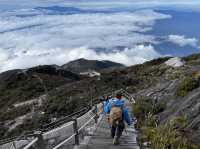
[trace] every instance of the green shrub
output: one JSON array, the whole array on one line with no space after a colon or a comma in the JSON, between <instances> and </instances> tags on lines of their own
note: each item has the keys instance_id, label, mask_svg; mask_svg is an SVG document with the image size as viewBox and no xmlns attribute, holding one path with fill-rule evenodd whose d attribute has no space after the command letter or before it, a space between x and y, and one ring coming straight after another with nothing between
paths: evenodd
<instances>
[{"instance_id":1,"label":"green shrub","mask_svg":"<svg viewBox=\"0 0 200 149\"><path fill-rule=\"evenodd\" d=\"M178 117L171 120L164 124L158 124L157 120L155 116L164 110L166 105L164 102L157 102L151 99L145 98L140 98L140 100L139 98L134 106L133 104L133 109L132 111L137 119L136 129L137 128L139 128L141 133L139 136L139 140L142 145L143 142L147 142L150 149L197 149L197 145L196 147L195 145L190 143L184 133L184 129L186 126L187 122L185 117Z\"/></svg>"},{"instance_id":2,"label":"green shrub","mask_svg":"<svg viewBox=\"0 0 200 149\"><path fill-rule=\"evenodd\" d=\"M165 109L166 104L163 102L157 102L151 99L147 98L139 98L135 104L133 105L132 112L137 119L138 123L137 121L137 126L138 128L146 123L146 124L150 122L147 122L147 119L150 118L152 122L148 125L154 125L155 123L154 115L155 115L161 112ZM150 116L152 117L149 117Z\"/></svg>"},{"instance_id":3,"label":"green shrub","mask_svg":"<svg viewBox=\"0 0 200 149\"><path fill-rule=\"evenodd\" d=\"M164 57L160 58L154 59L153 60L145 62L144 65L148 65L149 66L154 65L158 65L162 64L171 58L172 57Z\"/></svg>"},{"instance_id":4,"label":"green shrub","mask_svg":"<svg viewBox=\"0 0 200 149\"><path fill-rule=\"evenodd\" d=\"M191 91L199 87L200 85L200 80L193 77L186 77L178 86L176 91L176 95L179 96L183 97L184 96L185 96Z\"/></svg>"},{"instance_id":5,"label":"green shrub","mask_svg":"<svg viewBox=\"0 0 200 149\"><path fill-rule=\"evenodd\" d=\"M81 103L84 102L78 99L79 98L74 98L70 100L67 96L53 96L55 97L51 97L46 104L44 108L44 110L47 114L52 115L57 117L60 116L65 116L74 112L78 110L77 109L81 107Z\"/></svg>"},{"instance_id":6,"label":"green shrub","mask_svg":"<svg viewBox=\"0 0 200 149\"><path fill-rule=\"evenodd\" d=\"M180 69L173 70L175 69L171 70L169 68L169 71L167 73L167 77L171 80L180 79L184 77L185 77L185 75L184 71L183 71Z\"/></svg>"},{"instance_id":7,"label":"green shrub","mask_svg":"<svg viewBox=\"0 0 200 149\"><path fill-rule=\"evenodd\" d=\"M12 120L18 117L26 114L30 112L32 108L30 105L23 105L25 106L15 107L14 107L10 110L3 112L5 113L0 113L0 121L2 121L2 122L6 120Z\"/></svg>"},{"instance_id":8,"label":"green shrub","mask_svg":"<svg viewBox=\"0 0 200 149\"><path fill-rule=\"evenodd\" d=\"M6 127L0 124L0 139L3 138L8 130Z\"/></svg>"},{"instance_id":9,"label":"green shrub","mask_svg":"<svg viewBox=\"0 0 200 149\"><path fill-rule=\"evenodd\" d=\"M200 59L200 54L192 54L192 55L185 57L184 58L185 61L188 61Z\"/></svg>"},{"instance_id":10,"label":"green shrub","mask_svg":"<svg viewBox=\"0 0 200 149\"><path fill-rule=\"evenodd\" d=\"M151 149L169 149L167 148L174 149L197 149L197 145L196 147L195 145L190 143L184 135L182 135L180 129L182 129L184 128L186 123L186 119L183 117L178 117L165 124L161 125L158 127L143 127L142 129L143 139L145 138L148 143L149 141L149 145Z\"/></svg>"},{"instance_id":11,"label":"green shrub","mask_svg":"<svg viewBox=\"0 0 200 149\"><path fill-rule=\"evenodd\" d=\"M144 123L143 125L147 127L157 127L158 124L157 121L156 117L152 114L150 113L148 113L145 118Z\"/></svg>"},{"instance_id":12,"label":"green shrub","mask_svg":"<svg viewBox=\"0 0 200 149\"><path fill-rule=\"evenodd\" d=\"M133 105L133 112L136 117L140 117L147 114L148 113L153 111L152 108L151 103L151 99L150 99L141 98L137 100L136 104Z\"/></svg>"}]
</instances>

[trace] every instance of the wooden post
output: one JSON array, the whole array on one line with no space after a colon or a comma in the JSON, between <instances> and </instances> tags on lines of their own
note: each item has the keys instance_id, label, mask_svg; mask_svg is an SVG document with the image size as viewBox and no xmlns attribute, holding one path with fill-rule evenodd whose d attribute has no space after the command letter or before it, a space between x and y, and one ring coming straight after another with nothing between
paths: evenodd
<instances>
[{"instance_id":1,"label":"wooden post","mask_svg":"<svg viewBox=\"0 0 200 149\"><path fill-rule=\"evenodd\" d=\"M14 149L17 149L15 142L15 141L12 142Z\"/></svg>"},{"instance_id":2,"label":"wooden post","mask_svg":"<svg viewBox=\"0 0 200 149\"><path fill-rule=\"evenodd\" d=\"M37 144L37 149L45 149L45 145L44 140L42 134L42 132L40 131L35 131L34 134L38 139Z\"/></svg>"},{"instance_id":3,"label":"wooden post","mask_svg":"<svg viewBox=\"0 0 200 149\"><path fill-rule=\"evenodd\" d=\"M91 108L93 105L93 99L92 92L92 88L90 86L90 96L91 104Z\"/></svg>"},{"instance_id":4,"label":"wooden post","mask_svg":"<svg viewBox=\"0 0 200 149\"><path fill-rule=\"evenodd\" d=\"M74 124L73 122L73 127L75 135L75 145L79 145L79 134L78 129L77 118L73 118Z\"/></svg>"},{"instance_id":5,"label":"wooden post","mask_svg":"<svg viewBox=\"0 0 200 149\"><path fill-rule=\"evenodd\" d=\"M95 107L94 111L95 115L94 120L95 118L95 123L99 122L98 121L99 116L98 115L98 108L96 104Z\"/></svg>"}]
</instances>

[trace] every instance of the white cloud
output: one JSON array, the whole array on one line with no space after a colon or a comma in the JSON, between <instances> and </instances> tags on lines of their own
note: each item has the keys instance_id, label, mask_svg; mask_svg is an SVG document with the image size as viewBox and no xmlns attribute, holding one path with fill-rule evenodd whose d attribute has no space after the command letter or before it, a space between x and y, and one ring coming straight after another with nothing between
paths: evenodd
<instances>
[{"instance_id":1,"label":"white cloud","mask_svg":"<svg viewBox=\"0 0 200 149\"><path fill-rule=\"evenodd\" d=\"M158 55L152 46L135 46L138 45L142 45L145 43L157 43L154 36L145 34L144 32L151 30L156 20L170 18L171 16L159 13L152 10L143 10L132 12L108 13L84 13L69 15L47 15L41 12L37 12L39 15L28 17L17 17L12 14L24 14L38 10L28 9L26 10L21 10L16 12L0 14L0 43L2 50L1 58L0 65L0 71L17 68L25 68L41 64L62 64L74 59L82 57L90 59L106 59L124 63L128 65L143 62L158 56ZM114 49L106 53L107 52L96 53L95 48ZM128 47L123 50L116 52L117 47ZM2 56L6 52L6 57ZM82 47L89 47L87 48L80 48ZM145 54L141 51L147 52Z\"/></svg>"},{"instance_id":2,"label":"white cloud","mask_svg":"<svg viewBox=\"0 0 200 149\"><path fill-rule=\"evenodd\" d=\"M0 48L0 73L3 66L4 67L6 64L4 63L6 63L8 59L8 55L6 51Z\"/></svg>"},{"instance_id":3,"label":"white cloud","mask_svg":"<svg viewBox=\"0 0 200 149\"><path fill-rule=\"evenodd\" d=\"M142 63L148 60L161 56L160 54L156 52L154 48L150 45L146 46L142 45L138 45L131 48L129 49L127 48L121 51L109 52L110 53L102 52L97 52L91 49L85 48L87 47L83 47L72 49L61 49L41 50L43 49L38 50L34 50L27 52L20 52L16 53L17 56L4 62L4 65L1 66L0 72L16 68L26 68L30 66L36 66L39 64L43 65L46 64L56 64L61 65L72 60L74 60L80 58L84 58L98 60L109 60L127 65Z\"/></svg>"},{"instance_id":4,"label":"white cloud","mask_svg":"<svg viewBox=\"0 0 200 149\"><path fill-rule=\"evenodd\" d=\"M155 37L146 33L146 32L151 30L156 20L172 18L170 15L162 14L157 11L149 10L155 8L170 8L170 10L200 10L200 1L194 0L124 0L103 0L99 1L93 0L31 0L12 0L12 4L9 0L0 0L0 72L10 69L19 68L25 68L41 64L56 64L60 65L72 60L83 57L89 59L110 60L129 65L140 63L161 56L150 44L157 44ZM79 8L85 10L109 11L109 13L79 13L71 15L59 15L59 13L53 15L49 15L47 10L40 11L33 8L38 7L44 7L55 6ZM200 48L196 38L188 38L182 35L169 35L166 40L183 47L187 45ZM94 49L98 47L107 50L98 52ZM125 47L120 51L115 47ZM23 15L27 17L17 17L17 15ZM113 11L119 10L119 13L113 13ZM121 11L123 8L125 11Z\"/></svg>"},{"instance_id":5,"label":"white cloud","mask_svg":"<svg viewBox=\"0 0 200 149\"><path fill-rule=\"evenodd\" d=\"M44 48L71 48L83 46L94 47L102 47L111 48L115 46L131 46L134 44L146 42L155 42L153 36L149 35L145 35L135 32L144 32L150 30L155 20L169 18L170 16L157 13L151 10L147 10L143 11L139 11L134 13L125 13L103 14L85 14L63 15L65 16L57 15L53 16L45 15L25 18L11 17L4 18L0 18L0 33L5 33L0 35L0 43L2 46L2 48L6 48L12 45L14 47L17 49Z\"/></svg>"},{"instance_id":6,"label":"white cloud","mask_svg":"<svg viewBox=\"0 0 200 149\"><path fill-rule=\"evenodd\" d=\"M0 2L0 6L6 7L12 8L13 7L17 8L32 7L39 6L58 5L74 6L75 3L77 7L86 8L92 8L90 7L97 8L109 8L127 6L135 6L142 5L140 6L144 8L144 6L161 5L161 6L166 5L179 5L183 4L187 7L189 5L195 5L193 6L200 4L200 2L197 0L141 0L103 0L99 1L95 0L33 0L29 1L25 0L12 0L12 3L7 0L1 0Z\"/></svg>"},{"instance_id":7,"label":"white cloud","mask_svg":"<svg viewBox=\"0 0 200 149\"><path fill-rule=\"evenodd\" d=\"M168 41L169 41L182 47L189 45L190 46L197 47L198 40L195 38L188 38L183 35L169 35L168 37Z\"/></svg>"},{"instance_id":8,"label":"white cloud","mask_svg":"<svg viewBox=\"0 0 200 149\"><path fill-rule=\"evenodd\" d=\"M7 60L8 58L8 56L6 52L2 49L0 49L0 64Z\"/></svg>"}]
</instances>

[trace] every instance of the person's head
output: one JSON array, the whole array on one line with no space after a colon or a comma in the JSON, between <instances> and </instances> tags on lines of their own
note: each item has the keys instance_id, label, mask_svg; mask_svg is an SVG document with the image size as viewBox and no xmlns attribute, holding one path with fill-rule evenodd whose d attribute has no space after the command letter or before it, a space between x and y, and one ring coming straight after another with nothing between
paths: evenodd
<instances>
[{"instance_id":1,"label":"person's head","mask_svg":"<svg viewBox=\"0 0 200 149\"><path fill-rule=\"evenodd\" d=\"M100 102L106 101L105 100L105 98L103 97L101 97L99 98Z\"/></svg>"},{"instance_id":2,"label":"person's head","mask_svg":"<svg viewBox=\"0 0 200 149\"><path fill-rule=\"evenodd\" d=\"M116 96L117 99L121 99L122 98L122 94L121 93L117 93Z\"/></svg>"},{"instance_id":3,"label":"person's head","mask_svg":"<svg viewBox=\"0 0 200 149\"><path fill-rule=\"evenodd\" d=\"M107 96L108 101L110 99L112 99L112 96Z\"/></svg>"},{"instance_id":4,"label":"person's head","mask_svg":"<svg viewBox=\"0 0 200 149\"><path fill-rule=\"evenodd\" d=\"M105 101L108 101L109 99L107 95L105 98Z\"/></svg>"}]
</instances>

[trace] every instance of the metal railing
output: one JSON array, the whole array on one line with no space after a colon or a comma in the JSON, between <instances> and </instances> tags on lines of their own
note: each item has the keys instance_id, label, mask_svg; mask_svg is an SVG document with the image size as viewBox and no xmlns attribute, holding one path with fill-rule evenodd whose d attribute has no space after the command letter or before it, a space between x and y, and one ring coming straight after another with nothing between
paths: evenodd
<instances>
[{"instance_id":1,"label":"metal railing","mask_svg":"<svg viewBox=\"0 0 200 149\"><path fill-rule=\"evenodd\" d=\"M96 123L97 123L100 112L101 114L100 104L95 104L89 111L88 107L83 110L81 110L69 116L63 118L46 126L46 128L42 131L36 131L30 138L27 144L27 141L21 144L21 146L17 147L16 146L17 145L12 145L14 143L10 143L10 145L14 146L15 147L4 147L0 146L0 149L52 149L56 149L61 148L67 145L68 146L64 148L68 148L70 149L70 145L72 147L75 145L79 145L80 141L80 139L84 137L88 132L86 130L87 126L92 126ZM134 103L135 101L133 97L125 90L121 89L112 93L112 95L118 93L116 92L121 92L125 98L126 97L130 102ZM85 114L81 113L85 111Z\"/></svg>"},{"instance_id":2,"label":"metal railing","mask_svg":"<svg viewBox=\"0 0 200 149\"><path fill-rule=\"evenodd\" d=\"M38 140L38 138L36 138L30 142L25 148L24 146L24 149L28 149L32 146L35 145Z\"/></svg>"},{"instance_id":3,"label":"metal railing","mask_svg":"<svg viewBox=\"0 0 200 149\"><path fill-rule=\"evenodd\" d=\"M56 149L61 148L61 147L66 145L67 143L68 148L70 148L69 146L79 145L80 141L79 137L80 139L81 134L84 135L84 128L85 128L92 122L91 126L92 125L95 123L97 123L98 116L100 113L97 108L97 105L96 105L89 111L83 115L79 117L75 117L71 118L71 121L59 127L44 133L40 132L37 133L37 137L35 133L36 138L33 140L22 149L30 149L34 148L41 149Z\"/></svg>"},{"instance_id":4,"label":"metal railing","mask_svg":"<svg viewBox=\"0 0 200 149\"><path fill-rule=\"evenodd\" d=\"M45 125L42 127L42 131L45 131L46 132L53 129L58 127L62 125L71 121L72 119L72 117L78 117L84 114L90 110L90 106L85 106L87 107L83 108L80 110L71 114L61 118L55 121Z\"/></svg>"}]
</instances>

